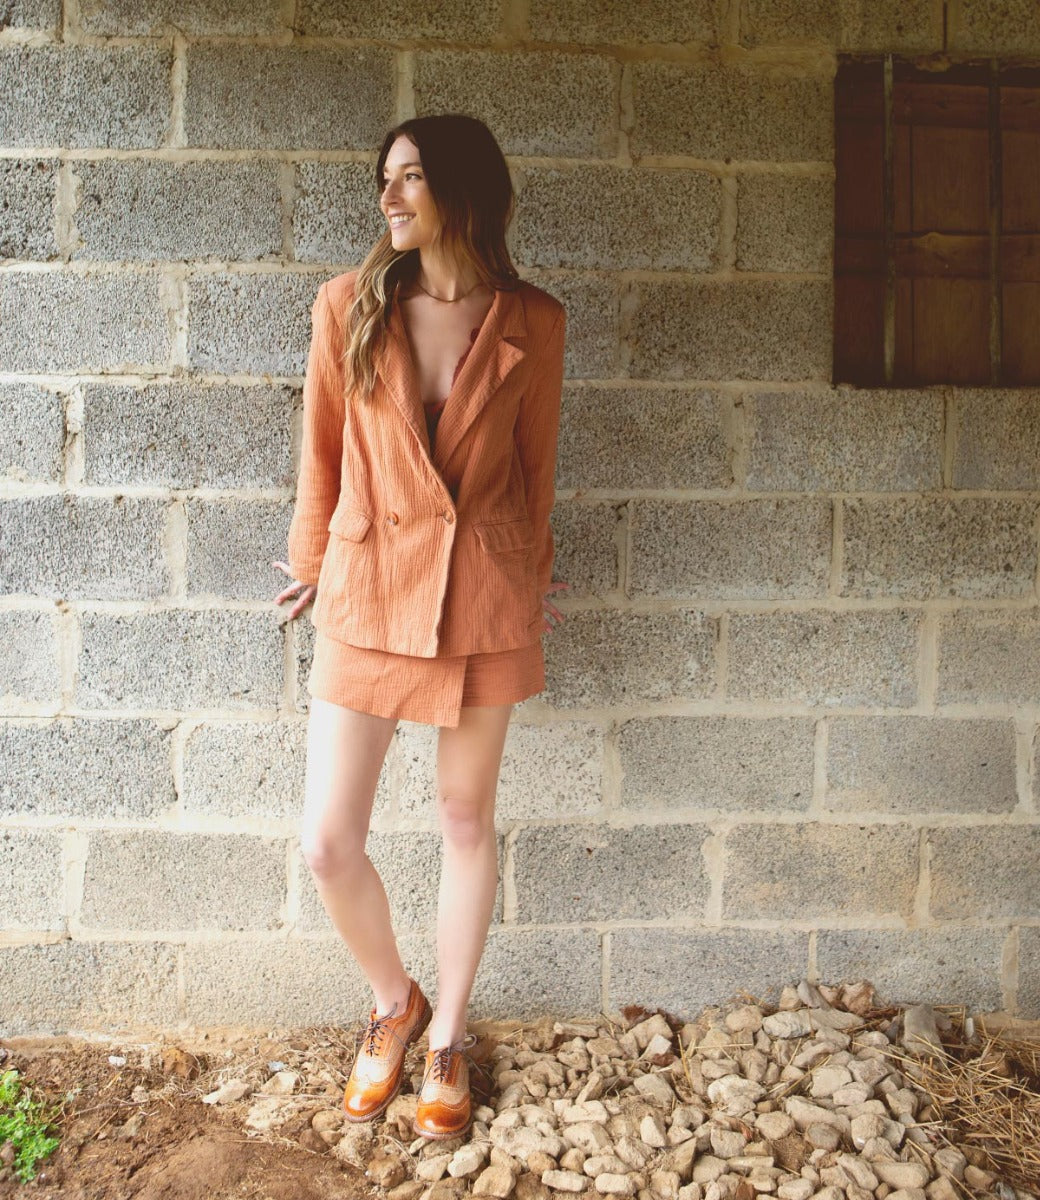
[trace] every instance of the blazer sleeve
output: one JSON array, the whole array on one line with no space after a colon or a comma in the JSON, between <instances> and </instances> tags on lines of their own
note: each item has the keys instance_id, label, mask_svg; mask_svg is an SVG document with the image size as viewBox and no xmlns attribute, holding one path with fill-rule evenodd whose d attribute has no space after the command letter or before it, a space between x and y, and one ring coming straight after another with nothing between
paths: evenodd
<instances>
[{"instance_id":1,"label":"blazer sleeve","mask_svg":"<svg viewBox=\"0 0 1040 1200\"><path fill-rule=\"evenodd\" d=\"M535 534L536 574L540 598L544 596L550 584L554 549L550 518L555 499L554 486L564 364L566 314L562 306L539 352L539 360L520 405L516 429L516 441L525 482L526 504Z\"/></svg>"},{"instance_id":2,"label":"blazer sleeve","mask_svg":"<svg viewBox=\"0 0 1040 1200\"><path fill-rule=\"evenodd\" d=\"M312 307L312 333L303 389L303 430L300 467L294 509L288 536L288 563L296 580L316 585L329 537L328 525L338 501L340 484L343 428L345 414L341 357L343 350L343 334L334 316L327 292L327 284L322 284Z\"/></svg>"}]
</instances>

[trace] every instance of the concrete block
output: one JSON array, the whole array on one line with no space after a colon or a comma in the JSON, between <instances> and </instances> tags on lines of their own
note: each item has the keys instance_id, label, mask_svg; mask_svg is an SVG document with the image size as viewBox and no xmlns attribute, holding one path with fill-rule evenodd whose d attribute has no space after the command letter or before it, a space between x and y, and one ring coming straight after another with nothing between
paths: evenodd
<instances>
[{"instance_id":1,"label":"concrete block","mask_svg":"<svg viewBox=\"0 0 1040 1200\"><path fill-rule=\"evenodd\" d=\"M744 66L707 61L691 64L645 59L631 64L634 114L630 146L633 155L683 155L707 160L812 161L831 163L833 155L833 113L831 76L768 70L760 65Z\"/></svg>"},{"instance_id":2,"label":"concrete block","mask_svg":"<svg viewBox=\"0 0 1040 1200\"><path fill-rule=\"evenodd\" d=\"M736 827L726 836L722 918L727 919L812 920L826 918L908 916L912 912L918 877L918 832L907 826L887 825L873 826L803 824L749 825Z\"/></svg>"},{"instance_id":3,"label":"concrete block","mask_svg":"<svg viewBox=\"0 0 1040 1200\"><path fill-rule=\"evenodd\" d=\"M555 595L555 600L614 592L619 586L618 538L622 512L610 503L601 504L558 501L553 512L551 523L555 544L553 579L569 582L570 588Z\"/></svg>"},{"instance_id":4,"label":"concrete block","mask_svg":"<svg viewBox=\"0 0 1040 1200\"><path fill-rule=\"evenodd\" d=\"M528 16L528 28L532 40L602 44L715 42L720 36L718 6L711 0L695 0L679 5L666 0L644 0L637 8L611 4L591 5L580 0L531 0Z\"/></svg>"},{"instance_id":5,"label":"concrete block","mask_svg":"<svg viewBox=\"0 0 1040 1200\"><path fill-rule=\"evenodd\" d=\"M62 836L60 832L26 829L7 829L0 831L0 876L3 880L3 927L5 932L16 930L48 931L61 930L65 928L64 895L64 875L62 863Z\"/></svg>"},{"instance_id":6,"label":"concrete block","mask_svg":"<svg viewBox=\"0 0 1040 1200\"><path fill-rule=\"evenodd\" d=\"M798 43L821 44L841 50L874 51L909 51L938 50L943 47L942 30L935 5L928 0L871 0L870 4L857 0L800 0L795 4L773 0L743 0L741 7L740 39L743 44L753 46Z\"/></svg>"},{"instance_id":7,"label":"concrete block","mask_svg":"<svg viewBox=\"0 0 1040 1200\"><path fill-rule=\"evenodd\" d=\"M721 216L721 180L705 172L585 165L566 168L525 168L518 192L517 220L512 245L516 262L532 266L606 270L640 269L710 271L718 262L718 233Z\"/></svg>"},{"instance_id":8,"label":"concrete block","mask_svg":"<svg viewBox=\"0 0 1040 1200\"><path fill-rule=\"evenodd\" d=\"M310 342L310 311L323 280L311 274L257 274L207 274L195 276L188 285L189 297L188 359L194 370L236 374L303 376Z\"/></svg>"},{"instance_id":9,"label":"concrete block","mask_svg":"<svg viewBox=\"0 0 1040 1200\"><path fill-rule=\"evenodd\" d=\"M286 501L248 500L190 500L186 503L187 529L187 593L193 598L204 595L236 599L270 599L282 590L286 577L270 565L273 560L283 560L292 513L292 504Z\"/></svg>"},{"instance_id":10,"label":"concrete block","mask_svg":"<svg viewBox=\"0 0 1040 1200\"><path fill-rule=\"evenodd\" d=\"M783 985L800 980L807 971L809 934L803 932L688 928L618 928L610 932L608 1000L605 1011L616 1013L625 1005L637 1004L650 1009L660 1008L681 1018L694 1019L706 1005L722 1004L746 992L765 999L777 997Z\"/></svg>"},{"instance_id":11,"label":"concrete block","mask_svg":"<svg viewBox=\"0 0 1040 1200\"><path fill-rule=\"evenodd\" d=\"M58 161L54 159L0 159L0 193L4 198L4 219L0 231L0 259L46 260L57 256L58 249L55 237L54 199Z\"/></svg>"},{"instance_id":12,"label":"concrete block","mask_svg":"<svg viewBox=\"0 0 1040 1200\"><path fill-rule=\"evenodd\" d=\"M197 708L243 709L277 707L282 693L283 656L282 635L272 614L225 610L166 609L138 614L83 613L81 618L82 644L77 673L76 704L88 708L144 707L174 710Z\"/></svg>"},{"instance_id":13,"label":"concrete block","mask_svg":"<svg viewBox=\"0 0 1040 1200\"><path fill-rule=\"evenodd\" d=\"M55 612L50 611L0 610L0 702L8 709L18 702L56 702L60 697L61 677L58 661L58 642Z\"/></svg>"},{"instance_id":14,"label":"concrete block","mask_svg":"<svg viewBox=\"0 0 1040 1200\"><path fill-rule=\"evenodd\" d=\"M602 825L558 825L524 828L518 832L514 853L514 871L517 900L517 920L522 923L593 922L633 920L702 919L710 885L701 851L709 830L704 826L683 823L618 827Z\"/></svg>"},{"instance_id":15,"label":"concrete block","mask_svg":"<svg viewBox=\"0 0 1040 1200\"><path fill-rule=\"evenodd\" d=\"M72 257L78 259L135 260L246 260L280 256L282 249L282 226L278 166L275 162L180 162L108 159L95 161L77 159L72 165L78 200L73 218L80 243Z\"/></svg>"},{"instance_id":16,"label":"concrete block","mask_svg":"<svg viewBox=\"0 0 1040 1200\"><path fill-rule=\"evenodd\" d=\"M1023 918L1040 918L1040 825L1007 825L1001 826L940 828L929 831L931 878L930 909L933 917L940 920Z\"/></svg>"},{"instance_id":17,"label":"concrete block","mask_svg":"<svg viewBox=\"0 0 1040 1200\"><path fill-rule=\"evenodd\" d=\"M39 28L53 30L61 23L61 0L11 0L5 6L3 17L0 21L0 30L7 28Z\"/></svg>"},{"instance_id":18,"label":"concrete block","mask_svg":"<svg viewBox=\"0 0 1040 1200\"><path fill-rule=\"evenodd\" d=\"M1035 57L1040 39L1040 11L1028 0L952 0L948 6L947 46L952 50L986 54L1025 55Z\"/></svg>"},{"instance_id":19,"label":"concrete block","mask_svg":"<svg viewBox=\"0 0 1040 1200\"><path fill-rule=\"evenodd\" d=\"M589 1016L601 1010L601 948L599 935L591 929L518 929L491 928L477 972L471 997L470 1014L474 1019L503 1019L532 1020L547 1016L568 1017Z\"/></svg>"},{"instance_id":20,"label":"concrete block","mask_svg":"<svg viewBox=\"0 0 1040 1200\"><path fill-rule=\"evenodd\" d=\"M378 204L374 162L330 163L303 161L296 166L296 196L292 211L292 240L296 262L328 262L361 264L372 246L387 228Z\"/></svg>"},{"instance_id":21,"label":"concrete block","mask_svg":"<svg viewBox=\"0 0 1040 1200\"><path fill-rule=\"evenodd\" d=\"M232 35L244 36L278 34L284 30L284 5L277 0L257 0L245 7L230 0L150 0L145 5L130 0L93 0L79 8L79 23L84 32L97 36L170 36L177 33L190 37Z\"/></svg>"},{"instance_id":22,"label":"concrete block","mask_svg":"<svg viewBox=\"0 0 1040 1200\"><path fill-rule=\"evenodd\" d=\"M814 721L808 718L763 719L728 716L665 716L625 721L617 733L617 751L622 769L621 808L647 813L701 809L718 811L775 810L804 811L812 800Z\"/></svg>"},{"instance_id":23,"label":"concrete block","mask_svg":"<svg viewBox=\"0 0 1040 1200\"><path fill-rule=\"evenodd\" d=\"M844 545L841 594L860 597L896 596L922 599L949 596L979 599L1032 596L1037 566L1036 520L1040 505L1036 500L980 497L962 498L923 497L919 498L857 498L844 501Z\"/></svg>"},{"instance_id":24,"label":"concrete block","mask_svg":"<svg viewBox=\"0 0 1040 1200\"><path fill-rule=\"evenodd\" d=\"M188 47L184 105L184 131L187 145L224 148L291 149L368 149L378 144L393 121L394 55L390 47L237 46L233 56L224 45L195 45Z\"/></svg>"},{"instance_id":25,"label":"concrete block","mask_svg":"<svg viewBox=\"0 0 1040 1200\"><path fill-rule=\"evenodd\" d=\"M1011 720L953 719L909 716L834 718L827 725L827 809L857 812L926 812L985 813L1010 812L1017 802L1015 730Z\"/></svg>"},{"instance_id":26,"label":"concrete block","mask_svg":"<svg viewBox=\"0 0 1040 1200\"><path fill-rule=\"evenodd\" d=\"M563 394L557 465L557 486L567 488L603 488L612 490L654 488L690 488L719 489L733 486L733 472L727 427L729 422L729 401L716 391L668 386L594 386L566 387Z\"/></svg>"},{"instance_id":27,"label":"concrete block","mask_svg":"<svg viewBox=\"0 0 1040 1200\"><path fill-rule=\"evenodd\" d=\"M827 498L809 498L718 501L634 501L629 504L631 537L628 592L635 597L772 599L826 596L828 585L832 536L831 504Z\"/></svg>"},{"instance_id":28,"label":"concrete block","mask_svg":"<svg viewBox=\"0 0 1040 1200\"><path fill-rule=\"evenodd\" d=\"M159 271L96 273L61 271L0 273L0 352L7 371L28 373L163 370L169 366L172 344L164 281ZM105 321L98 321L98 313L105 313Z\"/></svg>"},{"instance_id":29,"label":"concrete block","mask_svg":"<svg viewBox=\"0 0 1040 1200\"><path fill-rule=\"evenodd\" d=\"M0 722L0 816L57 816L103 820L150 820L176 801L170 755L170 731L149 720L113 720L78 717L41 721L8 720Z\"/></svg>"},{"instance_id":30,"label":"concrete block","mask_svg":"<svg viewBox=\"0 0 1040 1200\"><path fill-rule=\"evenodd\" d=\"M137 485L182 488L288 488L294 483L290 427L293 406L299 390L262 384L247 386L224 384L206 386L194 384L157 384L142 388L86 384L84 388L83 442L85 483L104 486Z\"/></svg>"},{"instance_id":31,"label":"concrete block","mask_svg":"<svg viewBox=\"0 0 1040 1200\"><path fill-rule=\"evenodd\" d=\"M134 149L161 147L169 137L172 105L171 79L172 57L169 49L138 44L122 46L65 45L7 45L0 48L0 144L10 148L40 146Z\"/></svg>"},{"instance_id":32,"label":"concrete block","mask_svg":"<svg viewBox=\"0 0 1040 1200\"><path fill-rule=\"evenodd\" d=\"M905 930L821 930L817 936L817 975L822 982L833 983L870 979L885 1000L895 1003L965 1004L985 1010L1000 1009L1002 999L1000 981L1004 930L988 928L946 928Z\"/></svg>"},{"instance_id":33,"label":"concrete block","mask_svg":"<svg viewBox=\"0 0 1040 1200\"><path fill-rule=\"evenodd\" d=\"M736 268L743 271L782 272L830 272L833 267L832 253L834 232L833 182L830 178L814 176L783 176L770 173L759 175L746 174L737 176L737 223Z\"/></svg>"},{"instance_id":34,"label":"concrete block","mask_svg":"<svg viewBox=\"0 0 1040 1200\"><path fill-rule=\"evenodd\" d=\"M1035 490L1037 478L1037 464L1040 459L1040 394L1034 389L958 389L954 392L956 432L953 487L986 490Z\"/></svg>"},{"instance_id":35,"label":"concrete block","mask_svg":"<svg viewBox=\"0 0 1040 1200\"><path fill-rule=\"evenodd\" d=\"M500 29L500 6L493 0L440 0L433 6L418 0L397 0L391 5L373 5L360 0L300 0L294 25L296 33L306 36L325 36L393 41L404 38L410 39L479 42L494 40Z\"/></svg>"},{"instance_id":36,"label":"concrete block","mask_svg":"<svg viewBox=\"0 0 1040 1200\"><path fill-rule=\"evenodd\" d=\"M170 1030L177 1021L177 946L162 943L83 941L63 941L51 944L0 947L0 993L4 998L0 1019L0 1036L32 1035L39 1036L86 1032L111 1034L142 1027Z\"/></svg>"},{"instance_id":37,"label":"concrete block","mask_svg":"<svg viewBox=\"0 0 1040 1200\"><path fill-rule=\"evenodd\" d=\"M962 611L940 616L938 626L938 665L936 691L936 703L1022 703L1033 706L1040 689L1040 615L1029 608L1010 611Z\"/></svg>"},{"instance_id":38,"label":"concrete block","mask_svg":"<svg viewBox=\"0 0 1040 1200\"><path fill-rule=\"evenodd\" d=\"M1024 927L1019 930L1019 958L1017 1004L1018 1015L1034 1020L1040 1018L1040 927Z\"/></svg>"},{"instance_id":39,"label":"concrete block","mask_svg":"<svg viewBox=\"0 0 1040 1200\"><path fill-rule=\"evenodd\" d=\"M170 586L163 548L166 502L157 498L123 496L115 498L50 494L9 498L0 503L0 592L61 599L144 599L162 596Z\"/></svg>"},{"instance_id":40,"label":"concrete block","mask_svg":"<svg viewBox=\"0 0 1040 1200\"><path fill-rule=\"evenodd\" d=\"M771 280L644 283L632 285L637 304L632 319L630 373L635 377L665 379L827 379L831 369L831 282Z\"/></svg>"},{"instance_id":41,"label":"concrete block","mask_svg":"<svg viewBox=\"0 0 1040 1200\"><path fill-rule=\"evenodd\" d=\"M58 482L63 478L64 415L62 397L31 383L0 384L0 478L21 482Z\"/></svg>"},{"instance_id":42,"label":"concrete block","mask_svg":"<svg viewBox=\"0 0 1040 1200\"><path fill-rule=\"evenodd\" d=\"M898 491L938 489L942 481L943 398L939 392L897 390L872 392L837 387L823 394L790 392L756 393L743 399L748 429L747 487L752 490L844 491Z\"/></svg>"},{"instance_id":43,"label":"concrete block","mask_svg":"<svg viewBox=\"0 0 1040 1200\"><path fill-rule=\"evenodd\" d=\"M273 929L280 923L286 884L286 854L284 841L234 834L189 834L160 831L98 832L91 833L85 871L81 920L91 930L135 931L142 930L238 930Z\"/></svg>"},{"instance_id":44,"label":"concrete block","mask_svg":"<svg viewBox=\"0 0 1040 1200\"><path fill-rule=\"evenodd\" d=\"M559 708L636 705L675 699L703 699L716 692L715 648L718 621L695 611L672 613L646 613L585 611L570 613L566 622L555 631L545 646L547 687L544 699Z\"/></svg>"},{"instance_id":45,"label":"concrete block","mask_svg":"<svg viewBox=\"0 0 1040 1200\"><path fill-rule=\"evenodd\" d=\"M551 51L433 50L416 52L412 85L416 112L463 111L486 121L505 154L608 158L616 155L618 142L618 92L621 66L606 55L569 53Z\"/></svg>"},{"instance_id":46,"label":"concrete block","mask_svg":"<svg viewBox=\"0 0 1040 1200\"><path fill-rule=\"evenodd\" d=\"M733 613L729 625L729 654L726 687L729 697L822 705L913 705L917 697L917 658L921 615L907 610L841 612L814 610L788 613Z\"/></svg>"},{"instance_id":47,"label":"concrete block","mask_svg":"<svg viewBox=\"0 0 1040 1200\"><path fill-rule=\"evenodd\" d=\"M309 692L307 688L307 682L313 657L315 631L311 617L313 610L313 603L293 623L293 630L296 670L295 690L297 696L295 710L301 713L309 711ZM288 605L281 610L280 620L286 620Z\"/></svg>"},{"instance_id":48,"label":"concrete block","mask_svg":"<svg viewBox=\"0 0 1040 1200\"><path fill-rule=\"evenodd\" d=\"M618 375L618 346L620 338L618 284L607 275L570 275L558 276L528 271L523 273L524 278L548 291L563 303L567 311L565 358L565 376L569 378L609 378Z\"/></svg>"}]
</instances>

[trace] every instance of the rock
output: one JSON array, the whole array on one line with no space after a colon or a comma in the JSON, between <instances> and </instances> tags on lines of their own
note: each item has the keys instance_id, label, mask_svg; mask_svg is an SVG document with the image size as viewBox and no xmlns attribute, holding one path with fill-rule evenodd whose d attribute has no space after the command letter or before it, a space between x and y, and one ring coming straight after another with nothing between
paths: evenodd
<instances>
[{"instance_id":1,"label":"rock","mask_svg":"<svg viewBox=\"0 0 1040 1200\"><path fill-rule=\"evenodd\" d=\"M533 1151L526 1156L525 1164L528 1170L540 1177L545 1171L555 1169L558 1164L553 1158L541 1151ZM492 1161L494 1161L495 1150L492 1150Z\"/></svg>"},{"instance_id":2,"label":"rock","mask_svg":"<svg viewBox=\"0 0 1040 1200\"><path fill-rule=\"evenodd\" d=\"M582 1170L589 1178L594 1178L599 1174L606 1172L621 1174L627 1173L628 1165L614 1154L606 1153L588 1157L583 1164Z\"/></svg>"},{"instance_id":3,"label":"rock","mask_svg":"<svg viewBox=\"0 0 1040 1200\"><path fill-rule=\"evenodd\" d=\"M942 1175L930 1182L925 1189L927 1200L960 1200L961 1194L950 1176Z\"/></svg>"},{"instance_id":4,"label":"rock","mask_svg":"<svg viewBox=\"0 0 1040 1200\"><path fill-rule=\"evenodd\" d=\"M766 1094L762 1085L733 1074L727 1074L713 1081L708 1087L708 1098L728 1115L741 1116L752 1111L756 1102Z\"/></svg>"},{"instance_id":5,"label":"rock","mask_svg":"<svg viewBox=\"0 0 1040 1200\"><path fill-rule=\"evenodd\" d=\"M671 1107L675 1100L675 1092L663 1074L652 1072L638 1077L633 1080L633 1085L637 1092L657 1104L667 1108Z\"/></svg>"},{"instance_id":6,"label":"rock","mask_svg":"<svg viewBox=\"0 0 1040 1200\"><path fill-rule=\"evenodd\" d=\"M655 1015L633 1026L628 1032L633 1037L640 1052L644 1051L655 1036L665 1037L670 1044L673 1036L670 1027L664 1017L659 1014Z\"/></svg>"},{"instance_id":7,"label":"rock","mask_svg":"<svg viewBox=\"0 0 1040 1200\"><path fill-rule=\"evenodd\" d=\"M814 1148L829 1151L837 1149L841 1140L839 1131L833 1125L818 1123L812 1123L805 1129L804 1136L807 1143Z\"/></svg>"},{"instance_id":8,"label":"rock","mask_svg":"<svg viewBox=\"0 0 1040 1200\"><path fill-rule=\"evenodd\" d=\"M941 1173L959 1181L963 1179L967 1163L965 1155L955 1147L950 1146L941 1148L933 1153L932 1158Z\"/></svg>"},{"instance_id":9,"label":"rock","mask_svg":"<svg viewBox=\"0 0 1040 1200\"><path fill-rule=\"evenodd\" d=\"M560 1122L566 1124L571 1124L584 1121L588 1121L605 1124L608 1120L610 1115L602 1103L596 1099L578 1104L567 1106L560 1112Z\"/></svg>"},{"instance_id":10,"label":"rock","mask_svg":"<svg viewBox=\"0 0 1040 1200\"><path fill-rule=\"evenodd\" d=\"M738 1131L712 1127L710 1133L710 1143L714 1155L721 1159L730 1159L742 1153L747 1143L747 1139Z\"/></svg>"},{"instance_id":11,"label":"rock","mask_svg":"<svg viewBox=\"0 0 1040 1200\"><path fill-rule=\"evenodd\" d=\"M634 1170L641 1170L650 1160L653 1156L653 1151L640 1140L626 1135L617 1140L614 1146L614 1153Z\"/></svg>"},{"instance_id":12,"label":"rock","mask_svg":"<svg viewBox=\"0 0 1040 1200\"><path fill-rule=\"evenodd\" d=\"M762 1024L763 1031L770 1037L786 1039L806 1036L813 1032L809 1014L806 1010L799 1009L795 1011L780 1011L764 1018Z\"/></svg>"},{"instance_id":13,"label":"rock","mask_svg":"<svg viewBox=\"0 0 1040 1200\"><path fill-rule=\"evenodd\" d=\"M650 1191L661 1200L677 1200L682 1180L677 1172L659 1169L652 1172L650 1178Z\"/></svg>"},{"instance_id":14,"label":"rock","mask_svg":"<svg viewBox=\"0 0 1040 1200\"><path fill-rule=\"evenodd\" d=\"M476 1174L487 1162L489 1151L489 1146L475 1142L470 1142L459 1147L452 1156L447 1168L448 1174L454 1178L463 1178Z\"/></svg>"},{"instance_id":15,"label":"rock","mask_svg":"<svg viewBox=\"0 0 1040 1200\"><path fill-rule=\"evenodd\" d=\"M873 1169L880 1180L896 1190L911 1189L922 1189L931 1177L928 1169L924 1164L917 1162L893 1162L879 1161L873 1164Z\"/></svg>"},{"instance_id":16,"label":"rock","mask_svg":"<svg viewBox=\"0 0 1040 1200\"><path fill-rule=\"evenodd\" d=\"M511 1195L515 1187L516 1180L513 1172L503 1166L491 1165L486 1168L478 1177L473 1186L473 1194L491 1196L504 1200Z\"/></svg>"},{"instance_id":17,"label":"rock","mask_svg":"<svg viewBox=\"0 0 1040 1200\"><path fill-rule=\"evenodd\" d=\"M593 1154L609 1148L611 1143L610 1138L602 1125L590 1122L577 1122L564 1128L561 1132L565 1142L582 1150L587 1154Z\"/></svg>"},{"instance_id":18,"label":"rock","mask_svg":"<svg viewBox=\"0 0 1040 1200\"><path fill-rule=\"evenodd\" d=\"M215 1090L202 1097L202 1102L208 1104L222 1104L234 1102L249 1094L252 1090L251 1085L240 1079L232 1079L222 1085Z\"/></svg>"},{"instance_id":19,"label":"rock","mask_svg":"<svg viewBox=\"0 0 1040 1200\"><path fill-rule=\"evenodd\" d=\"M374 1137L370 1123L364 1124L349 1124L343 1128L342 1135L333 1148L333 1153L338 1160L363 1171L367 1159L371 1153Z\"/></svg>"},{"instance_id":20,"label":"rock","mask_svg":"<svg viewBox=\"0 0 1040 1200\"><path fill-rule=\"evenodd\" d=\"M813 1071L810 1092L814 1098L829 1098L841 1087L852 1082L852 1074L843 1066L823 1066Z\"/></svg>"},{"instance_id":21,"label":"rock","mask_svg":"<svg viewBox=\"0 0 1040 1200\"><path fill-rule=\"evenodd\" d=\"M903 1014L903 1023L902 1044L908 1053L923 1058L944 1056L934 1010L930 1005L921 1004L907 1008Z\"/></svg>"},{"instance_id":22,"label":"rock","mask_svg":"<svg viewBox=\"0 0 1040 1200\"><path fill-rule=\"evenodd\" d=\"M762 1028L763 1016L762 1009L754 1005L743 1005L727 1013L724 1020L727 1029L734 1033L747 1032L756 1032Z\"/></svg>"},{"instance_id":23,"label":"rock","mask_svg":"<svg viewBox=\"0 0 1040 1200\"><path fill-rule=\"evenodd\" d=\"M300 1076L296 1072L289 1070L280 1070L270 1077L259 1089L260 1093L271 1096L286 1096L292 1094L300 1080Z\"/></svg>"},{"instance_id":24,"label":"rock","mask_svg":"<svg viewBox=\"0 0 1040 1200\"><path fill-rule=\"evenodd\" d=\"M576 1147L572 1147L564 1152L560 1159L559 1164L561 1168L578 1172L582 1171L583 1165L587 1156L584 1151Z\"/></svg>"},{"instance_id":25,"label":"rock","mask_svg":"<svg viewBox=\"0 0 1040 1200\"><path fill-rule=\"evenodd\" d=\"M702 1186L698 1183L690 1183L680 1188L679 1194L677 1200L702 1200L703 1194Z\"/></svg>"},{"instance_id":26,"label":"rock","mask_svg":"<svg viewBox=\"0 0 1040 1200\"><path fill-rule=\"evenodd\" d=\"M813 1183L808 1179L801 1178L787 1181L778 1186L777 1193L780 1200L809 1200L815 1190Z\"/></svg>"},{"instance_id":27,"label":"rock","mask_svg":"<svg viewBox=\"0 0 1040 1200\"><path fill-rule=\"evenodd\" d=\"M542 1183L539 1177L533 1174L523 1174L517 1177L513 1200L550 1200L551 1194L550 1189Z\"/></svg>"},{"instance_id":28,"label":"rock","mask_svg":"<svg viewBox=\"0 0 1040 1200\"><path fill-rule=\"evenodd\" d=\"M602 1194L626 1196L634 1196L637 1190L634 1179L630 1175L605 1172L598 1175L595 1179L594 1184L596 1191Z\"/></svg>"},{"instance_id":29,"label":"rock","mask_svg":"<svg viewBox=\"0 0 1040 1200\"><path fill-rule=\"evenodd\" d=\"M691 1174L692 1182L707 1184L719 1178L727 1172L727 1164L723 1160L711 1155L704 1155L693 1163Z\"/></svg>"},{"instance_id":30,"label":"rock","mask_svg":"<svg viewBox=\"0 0 1040 1200\"><path fill-rule=\"evenodd\" d=\"M689 1183L691 1179L691 1172L693 1163L698 1153L698 1146L694 1138L668 1151L662 1161L662 1168L676 1172L684 1183Z\"/></svg>"},{"instance_id":31,"label":"rock","mask_svg":"<svg viewBox=\"0 0 1040 1200\"><path fill-rule=\"evenodd\" d=\"M375 1154L366 1165L365 1175L378 1186L387 1189L395 1187L406 1179L407 1171L401 1156L395 1153L380 1151Z\"/></svg>"},{"instance_id":32,"label":"rock","mask_svg":"<svg viewBox=\"0 0 1040 1200\"><path fill-rule=\"evenodd\" d=\"M981 1191L987 1191L992 1188L996 1177L990 1172L969 1163L964 1169L964 1181L970 1188Z\"/></svg>"},{"instance_id":33,"label":"rock","mask_svg":"<svg viewBox=\"0 0 1040 1200\"><path fill-rule=\"evenodd\" d=\"M888 1200L927 1200L926 1194L923 1188L910 1188L906 1189L899 1189L889 1192L888 1196Z\"/></svg>"},{"instance_id":34,"label":"rock","mask_svg":"<svg viewBox=\"0 0 1040 1200\"><path fill-rule=\"evenodd\" d=\"M449 1152L420 1160L416 1165L415 1174L417 1179L430 1183L438 1181L445 1175L452 1156Z\"/></svg>"},{"instance_id":35,"label":"rock","mask_svg":"<svg viewBox=\"0 0 1040 1200\"><path fill-rule=\"evenodd\" d=\"M406 1180L389 1190L387 1200L416 1200L426 1189L424 1184L418 1180Z\"/></svg>"},{"instance_id":36,"label":"rock","mask_svg":"<svg viewBox=\"0 0 1040 1200\"><path fill-rule=\"evenodd\" d=\"M756 1118L755 1125L758 1130L767 1141L777 1141L789 1135L795 1127L793 1119L786 1113L780 1112L760 1113Z\"/></svg>"},{"instance_id":37,"label":"rock","mask_svg":"<svg viewBox=\"0 0 1040 1200\"><path fill-rule=\"evenodd\" d=\"M848 1117L823 1107L809 1102L800 1097L791 1096L784 1103L784 1108L798 1127L804 1130L815 1124L831 1125L841 1133L847 1132L851 1124Z\"/></svg>"},{"instance_id":38,"label":"rock","mask_svg":"<svg viewBox=\"0 0 1040 1200\"><path fill-rule=\"evenodd\" d=\"M843 1154L838 1157L837 1165L850 1182L868 1191L872 1192L878 1187L879 1179L868 1163L858 1156L850 1154Z\"/></svg>"},{"instance_id":39,"label":"rock","mask_svg":"<svg viewBox=\"0 0 1040 1200\"><path fill-rule=\"evenodd\" d=\"M553 1190L576 1193L584 1190L587 1182L587 1177L576 1172L567 1170L550 1170L542 1174L541 1181L545 1186Z\"/></svg>"},{"instance_id":40,"label":"rock","mask_svg":"<svg viewBox=\"0 0 1040 1200\"><path fill-rule=\"evenodd\" d=\"M640 1140L652 1148L662 1148L666 1146L666 1131L664 1123L658 1114L652 1113L644 1116L640 1122L639 1131Z\"/></svg>"}]
</instances>

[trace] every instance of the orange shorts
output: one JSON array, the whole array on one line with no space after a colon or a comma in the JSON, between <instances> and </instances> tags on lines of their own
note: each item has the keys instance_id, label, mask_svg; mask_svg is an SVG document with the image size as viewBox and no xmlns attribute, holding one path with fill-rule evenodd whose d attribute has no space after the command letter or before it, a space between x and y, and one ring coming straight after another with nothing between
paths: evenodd
<instances>
[{"instance_id":1,"label":"orange shorts","mask_svg":"<svg viewBox=\"0 0 1040 1200\"><path fill-rule=\"evenodd\" d=\"M517 703L545 689L544 658L541 640L513 650L448 657L427 658L403 655L341 643L316 629L313 659L306 687L311 696L363 712L417 722L455 727L459 724L461 707Z\"/></svg>"}]
</instances>

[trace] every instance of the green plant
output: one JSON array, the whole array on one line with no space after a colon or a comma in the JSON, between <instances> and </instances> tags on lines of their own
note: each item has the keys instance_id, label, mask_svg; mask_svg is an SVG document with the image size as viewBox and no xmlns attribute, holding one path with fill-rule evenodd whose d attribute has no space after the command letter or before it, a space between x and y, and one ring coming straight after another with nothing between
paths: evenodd
<instances>
[{"instance_id":1,"label":"green plant","mask_svg":"<svg viewBox=\"0 0 1040 1200\"><path fill-rule=\"evenodd\" d=\"M14 1172L23 1183L35 1178L38 1163L50 1155L59 1144L59 1139L50 1132L57 1109L33 1098L31 1089L25 1087L17 1071L12 1069L0 1074L0 1146L9 1141L15 1150L14 1164Z\"/></svg>"}]
</instances>

